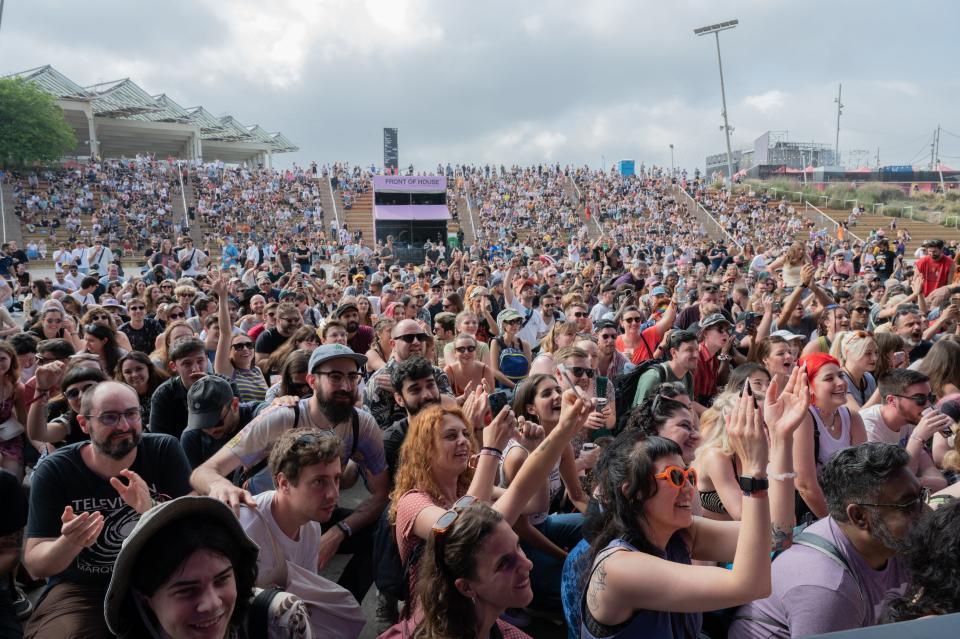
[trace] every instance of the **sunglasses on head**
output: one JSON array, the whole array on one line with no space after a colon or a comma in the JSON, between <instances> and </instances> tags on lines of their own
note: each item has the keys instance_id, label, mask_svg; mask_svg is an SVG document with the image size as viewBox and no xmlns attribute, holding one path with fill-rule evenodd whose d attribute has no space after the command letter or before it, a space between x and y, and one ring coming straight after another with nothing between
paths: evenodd
<instances>
[{"instance_id":1,"label":"sunglasses on head","mask_svg":"<svg viewBox=\"0 0 960 639\"><path fill-rule=\"evenodd\" d=\"M433 535L441 536L448 532L456 520L462 510L466 509L476 501L476 497L469 495L465 495L457 500L453 505L451 509L441 515L432 528Z\"/></svg>"},{"instance_id":2,"label":"sunglasses on head","mask_svg":"<svg viewBox=\"0 0 960 639\"><path fill-rule=\"evenodd\" d=\"M396 337L395 339L404 341L408 344L412 344L414 341L425 342L429 339L426 333L417 333L415 334L401 335Z\"/></svg>"},{"instance_id":3,"label":"sunglasses on head","mask_svg":"<svg viewBox=\"0 0 960 639\"><path fill-rule=\"evenodd\" d=\"M683 469L677 466L668 466L663 472L653 475L657 479L664 479L675 488L682 488L688 480L691 486L697 486L697 471L693 468Z\"/></svg>"}]
</instances>

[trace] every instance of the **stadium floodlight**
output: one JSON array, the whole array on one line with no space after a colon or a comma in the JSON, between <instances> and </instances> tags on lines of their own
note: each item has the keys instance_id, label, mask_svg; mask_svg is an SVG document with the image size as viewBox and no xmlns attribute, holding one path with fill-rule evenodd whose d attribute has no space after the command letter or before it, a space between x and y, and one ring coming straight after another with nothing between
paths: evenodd
<instances>
[{"instance_id":1,"label":"stadium floodlight","mask_svg":"<svg viewBox=\"0 0 960 639\"><path fill-rule=\"evenodd\" d=\"M729 126L726 106L724 81L719 41L719 32L726 30L735 28L740 22L736 19L694 29L695 35L699 36L711 34L715 35L721 86L723 128L725 133L727 153L728 178L732 184L733 177L732 162L732 152L730 140L731 127Z\"/></svg>"}]
</instances>

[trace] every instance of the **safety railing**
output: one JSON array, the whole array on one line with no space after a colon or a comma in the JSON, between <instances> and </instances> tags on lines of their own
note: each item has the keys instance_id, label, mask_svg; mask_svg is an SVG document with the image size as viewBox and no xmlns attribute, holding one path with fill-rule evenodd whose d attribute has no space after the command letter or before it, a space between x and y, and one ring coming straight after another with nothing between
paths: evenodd
<instances>
[{"instance_id":1,"label":"safety railing","mask_svg":"<svg viewBox=\"0 0 960 639\"><path fill-rule=\"evenodd\" d=\"M573 176L569 175L568 177L577 195L578 204L583 204L584 199L582 192ZM599 221L597 212L595 212L592 218L598 230L601 235L603 234L603 228Z\"/></svg>"},{"instance_id":2,"label":"safety railing","mask_svg":"<svg viewBox=\"0 0 960 639\"><path fill-rule=\"evenodd\" d=\"M333 208L333 212L334 218L338 232L341 227L339 219L337 202L336 201L336 197L332 187L332 169L331 174L325 177L327 184L330 197Z\"/></svg>"},{"instance_id":3,"label":"safety railing","mask_svg":"<svg viewBox=\"0 0 960 639\"><path fill-rule=\"evenodd\" d=\"M840 226L838 222L826 214L815 205L806 200L804 202L806 215L818 222L816 226L832 229L835 235ZM844 233L861 243L865 243L863 239L851 231L847 228Z\"/></svg>"},{"instance_id":4,"label":"safety railing","mask_svg":"<svg viewBox=\"0 0 960 639\"><path fill-rule=\"evenodd\" d=\"M731 243L735 245L739 248L743 247L734 238L704 206L698 202L688 193L678 185L674 185L674 190L684 196L692 206L692 213L708 231L713 230L715 239L725 238Z\"/></svg>"}]
</instances>

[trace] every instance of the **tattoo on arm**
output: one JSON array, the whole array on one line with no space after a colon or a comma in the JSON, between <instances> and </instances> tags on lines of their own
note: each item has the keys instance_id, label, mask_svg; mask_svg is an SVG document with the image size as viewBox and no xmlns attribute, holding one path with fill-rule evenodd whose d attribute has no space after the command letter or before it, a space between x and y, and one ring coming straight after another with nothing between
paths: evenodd
<instances>
[{"instance_id":1,"label":"tattoo on arm","mask_svg":"<svg viewBox=\"0 0 960 639\"><path fill-rule=\"evenodd\" d=\"M772 526L772 539L771 548L772 552L779 553L793 545L793 529L791 528L785 530L775 523Z\"/></svg>"},{"instance_id":2,"label":"tattoo on arm","mask_svg":"<svg viewBox=\"0 0 960 639\"><path fill-rule=\"evenodd\" d=\"M602 562L594 572L591 578L591 582L589 590L588 603L591 608L596 609L599 605L599 593L605 589L606 585L606 573Z\"/></svg>"}]
</instances>

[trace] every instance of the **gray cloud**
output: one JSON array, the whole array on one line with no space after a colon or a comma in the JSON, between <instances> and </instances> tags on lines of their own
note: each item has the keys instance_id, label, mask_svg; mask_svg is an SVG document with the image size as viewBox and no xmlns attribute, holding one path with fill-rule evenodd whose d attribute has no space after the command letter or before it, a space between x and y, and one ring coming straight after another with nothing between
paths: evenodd
<instances>
[{"instance_id":1,"label":"gray cloud","mask_svg":"<svg viewBox=\"0 0 960 639\"><path fill-rule=\"evenodd\" d=\"M722 151L719 85L713 39L694 37L692 28L738 16L741 26L721 35L734 147L747 147L763 130L789 130L791 139L833 143L835 85L845 83L841 149L879 149L883 164L928 159L921 151L937 123L960 133L955 110L960 83L944 70L958 55L953 33L960 10L951 2L929 2L913 10L901 4L737 1L718 6L698 0L663 3L628 2L450 3L437 0L327 2L178 0L149 4L100 1L81 3L35 0L29 3L8 3L0 36L0 71L10 72L49 63L83 84L129 76L150 92L165 92L186 106L204 104L212 113L233 115L243 122L282 131L303 149L279 158L279 165L310 160L380 162L381 128L399 127L401 162L428 168L440 161L601 163L629 157L652 164L669 162L669 143L676 145L678 164L702 167L704 155ZM943 136L944 161L960 165L960 139Z\"/></svg>"}]
</instances>

